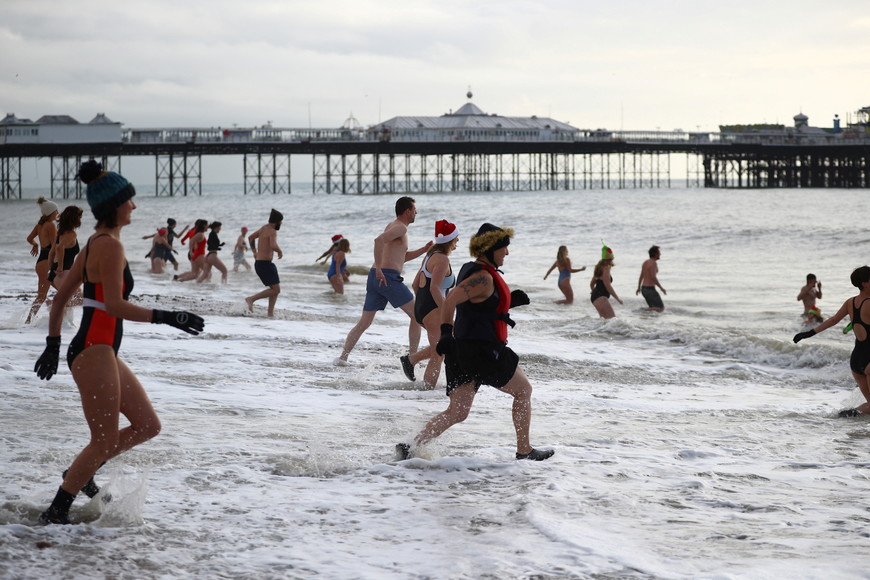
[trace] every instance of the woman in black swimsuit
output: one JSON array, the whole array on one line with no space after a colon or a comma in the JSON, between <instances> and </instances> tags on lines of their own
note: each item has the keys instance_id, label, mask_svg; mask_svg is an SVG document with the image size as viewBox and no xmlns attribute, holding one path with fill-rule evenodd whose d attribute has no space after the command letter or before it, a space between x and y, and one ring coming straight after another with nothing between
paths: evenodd
<instances>
[{"instance_id":1,"label":"woman in black swimsuit","mask_svg":"<svg viewBox=\"0 0 870 580\"><path fill-rule=\"evenodd\" d=\"M614 257L612 250L606 245L602 247L602 259L595 265L593 276L590 282L591 293L590 300L598 312L601 318L609 319L615 317L615 313L609 299L612 295L621 305L623 302L618 296L612 286L611 268L616 264L613 263Z\"/></svg>"},{"instance_id":2,"label":"woman in black swimsuit","mask_svg":"<svg viewBox=\"0 0 870 580\"><path fill-rule=\"evenodd\" d=\"M37 262L35 268L38 278L38 292L26 320L26 324L30 323L47 297L51 284L48 278L51 264L49 257L53 242L57 235L57 229L55 224L58 214L58 207L55 203L40 196L37 202L40 207L41 217L26 240L32 245L31 255L37 256Z\"/></svg>"},{"instance_id":3,"label":"woman in black swimsuit","mask_svg":"<svg viewBox=\"0 0 870 580\"><path fill-rule=\"evenodd\" d=\"M80 452L64 475L63 481L49 509L40 516L41 523L69 523L68 513L75 496L82 490L91 498L100 491L92 477L99 467L109 459L157 435L161 426L149 399L138 379L118 356L123 331L122 320L168 324L192 334L198 334L203 328L203 319L189 312L172 312L142 308L128 301L134 284L120 239L121 229L130 223L131 213L136 207L132 200L136 190L127 180L115 172L104 172L98 163L90 161L82 165L79 176L87 185L87 199L97 221L95 234L90 238L84 251L80 253L58 290L51 311L45 349L33 369L41 379L50 379L57 371L61 341L60 332L67 302L83 282L84 297L82 321L77 334L70 343L66 360L78 389L91 437L87 446ZM119 426L120 415L124 415L130 424L123 428Z\"/></svg>"},{"instance_id":4,"label":"woman in black swimsuit","mask_svg":"<svg viewBox=\"0 0 870 580\"><path fill-rule=\"evenodd\" d=\"M435 235L432 245L422 263L420 270L415 277L411 287L415 293L415 319L410 323L422 325L428 334L429 346L414 353L400 357L400 361L406 376L411 380L415 380L414 368L416 364L428 359L427 367L424 373L424 389L435 389L438 380L443 359L434 349L440 336L440 308L449 290L455 286L455 276L452 270L449 257L458 244L459 231L455 225L445 220L438 220L435 224Z\"/></svg>"},{"instance_id":5,"label":"woman in black swimsuit","mask_svg":"<svg viewBox=\"0 0 870 580\"><path fill-rule=\"evenodd\" d=\"M58 219L58 225L56 241L50 253L51 268L48 277L53 287L57 290L71 268L80 250L76 230L81 226L82 208L72 205L65 208ZM68 306L77 306L81 304L81 294L77 291Z\"/></svg>"},{"instance_id":6,"label":"woman in black swimsuit","mask_svg":"<svg viewBox=\"0 0 870 580\"><path fill-rule=\"evenodd\" d=\"M811 330L796 334L793 339L795 343L812 336L827 329L841 321L847 314L850 318L855 338L855 343L850 359L850 368L854 378L866 402L854 409L847 409L840 412L841 417L856 416L860 414L870 413L870 360L870 304L867 303L870 298L870 266L865 265L854 270L851 275L851 284L859 289L859 294L845 301L838 312Z\"/></svg>"}]
</instances>

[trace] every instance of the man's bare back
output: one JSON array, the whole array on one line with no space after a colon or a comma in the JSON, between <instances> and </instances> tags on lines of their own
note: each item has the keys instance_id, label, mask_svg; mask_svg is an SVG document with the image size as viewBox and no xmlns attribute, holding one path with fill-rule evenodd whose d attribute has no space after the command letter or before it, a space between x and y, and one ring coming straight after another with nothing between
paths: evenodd
<instances>
[{"instance_id":1,"label":"man's bare back","mask_svg":"<svg viewBox=\"0 0 870 580\"><path fill-rule=\"evenodd\" d=\"M277 243L277 231L272 223L263 226L248 237L249 243L253 253L255 260L272 261L275 253L277 253L279 259L283 258L283 253Z\"/></svg>"},{"instance_id":2,"label":"man's bare back","mask_svg":"<svg viewBox=\"0 0 870 580\"><path fill-rule=\"evenodd\" d=\"M638 286L660 286L657 277L658 268L656 259L652 258L648 258L642 265L641 276L642 283Z\"/></svg>"}]
</instances>

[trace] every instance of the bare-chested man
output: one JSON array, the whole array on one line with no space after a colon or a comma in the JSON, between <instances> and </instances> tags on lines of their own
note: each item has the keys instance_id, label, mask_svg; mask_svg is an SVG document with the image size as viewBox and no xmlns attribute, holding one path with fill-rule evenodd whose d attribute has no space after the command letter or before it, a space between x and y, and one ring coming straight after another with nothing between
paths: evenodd
<instances>
[{"instance_id":1,"label":"bare-chested man","mask_svg":"<svg viewBox=\"0 0 870 580\"><path fill-rule=\"evenodd\" d=\"M804 321L806 324L819 323L824 320L819 309L816 305L816 299L822 299L822 285L815 275L811 273L806 276L806 285L802 287L797 297L797 301L803 301L804 307Z\"/></svg>"},{"instance_id":2,"label":"bare-chested man","mask_svg":"<svg viewBox=\"0 0 870 580\"><path fill-rule=\"evenodd\" d=\"M638 283L636 294L642 294L648 305L650 311L661 312L665 309L661 297L656 289L657 286L666 296L667 293L658 280L657 276L658 270L657 262L661 256L661 250L657 245L653 245L648 252L650 258L643 263Z\"/></svg>"},{"instance_id":3,"label":"bare-chested man","mask_svg":"<svg viewBox=\"0 0 870 580\"><path fill-rule=\"evenodd\" d=\"M414 259L428 251L432 244L431 239L425 246L413 251L408 251L408 225L414 223L416 215L415 199L406 196L398 199L395 206L396 219L387 225L383 233L374 239L374 262L368 276L365 301L362 314L358 322L348 333L341 355L336 360L336 364L346 364L349 355L362 335L372 323L378 311L384 310L388 302L395 308L401 308L413 321L414 313L414 298L412 293L403 283L401 273L404 263ZM420 339L421 327L417 324L410 324L409 329L409 340L411 352L415 351Z\"/></svg>"},{"instance_id":4,"label":"bare-chested man","mask_svg":"<svg viewBox=\"0 0 870 580\"><path fill-rule=\"evenodd\" d=\"M277 233L283 221L283 215L278 211L272 208L268 223L249 236L248 240L255 260L255 271L262 283L269 288L245 299L249 311L253 312L254 301L264 298L268 298L268 316L272 317L274 313L274 308L280 289L280 283L277 268L273 262L273 257L275 253L280 260L284 255L277 242Z\"/></svg>"}]
</instances>

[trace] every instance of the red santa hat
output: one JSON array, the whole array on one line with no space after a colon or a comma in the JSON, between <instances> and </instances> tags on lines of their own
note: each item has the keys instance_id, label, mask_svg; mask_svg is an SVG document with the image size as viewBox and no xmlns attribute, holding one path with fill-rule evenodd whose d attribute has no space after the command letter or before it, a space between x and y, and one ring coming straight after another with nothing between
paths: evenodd
<instances>
[{"instance_id":1,"label":"red santa hat","mask_svg":"<svg viewBox=\"0 0 870 580\"><path fill-rule=\"evenodd\" d=\"M331 237L332 241L334 244L343 238L343 235L339 234L337 234Z\"/></svg>"},{"instance_id":2,"label":"red santa hat","mask_svg":"<svg viewBox=\"0 0 870 580\"><path fill-rule=\"evenodd\" d=\"M440 220L435 223L435 233L434 244L442 244L447 243L457 238L459 234L457 227L446 220Z\"/></svg>"}]
</instances>

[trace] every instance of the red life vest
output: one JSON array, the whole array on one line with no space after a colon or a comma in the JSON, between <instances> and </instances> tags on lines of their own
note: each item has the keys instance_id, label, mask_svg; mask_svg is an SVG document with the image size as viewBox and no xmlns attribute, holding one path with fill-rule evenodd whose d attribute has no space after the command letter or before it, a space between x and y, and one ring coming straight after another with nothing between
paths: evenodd
<instances>
[{"instance_id":1,"label":"red life vest","mask_svg":"<svg viewBox=\"0 0 870 580\"><path fill-rule=\"evenodd\" d=\"M496 269L489 265L485 264L478 264L492 276L494 285L498 293L499 299L496 309L496 313L507 315L511 305L511 294L508 286ZM507 343L508 329L507 316L501 318L496 318L493 322L498 340Z\"/></svg>"}]
</instances>

